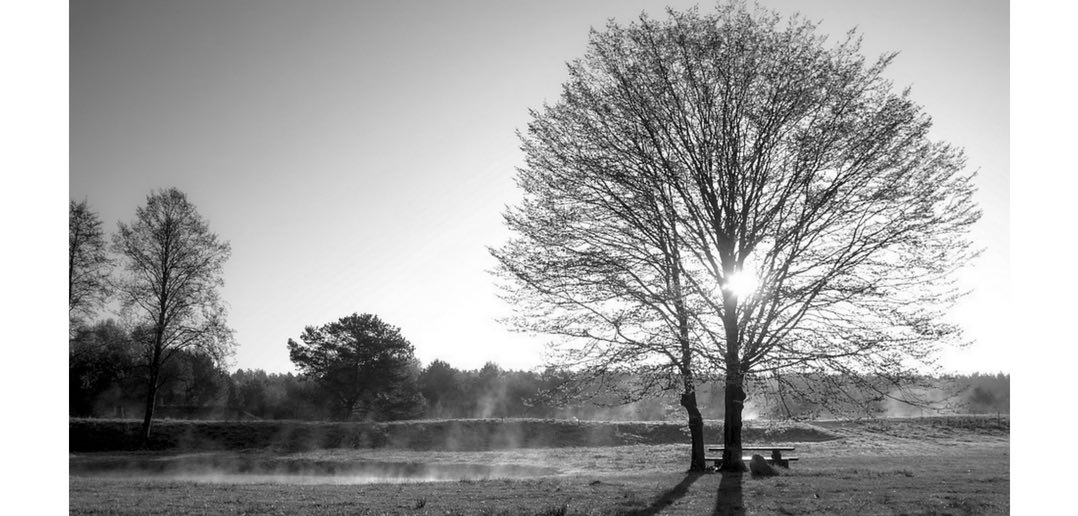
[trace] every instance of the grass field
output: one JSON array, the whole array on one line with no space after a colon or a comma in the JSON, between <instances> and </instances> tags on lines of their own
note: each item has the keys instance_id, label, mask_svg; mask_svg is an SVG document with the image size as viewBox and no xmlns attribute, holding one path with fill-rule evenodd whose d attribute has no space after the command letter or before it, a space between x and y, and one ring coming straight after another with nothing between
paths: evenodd
<instances>
[{"instance_id":1,"label":"grass field","mask_svg":"<svg viewBox=\"0 0 1078 516\"><path fill-rule=\"evenodd\" d=\"M441 450L423 446L386 446L286 451L280 449L75 452L70 460L70 512L74 514L483 514L1004 514L1009 511L1009 421L992 417L823 422L809 428L755 428L746 434L764 437L748 442L788 442L796 446L800 460L778 477L755 478L748 474L686 474L687 445L646 441L622 444L615 437L594 445L543 447ZM367 476L361 465L411 465L403 474L458 479L419 482ZM524 426L558 425L534 420ZM116 471L115 464L133 468ZM433 441L435 430L424 430Z\"/></svg>"}]
</instances>

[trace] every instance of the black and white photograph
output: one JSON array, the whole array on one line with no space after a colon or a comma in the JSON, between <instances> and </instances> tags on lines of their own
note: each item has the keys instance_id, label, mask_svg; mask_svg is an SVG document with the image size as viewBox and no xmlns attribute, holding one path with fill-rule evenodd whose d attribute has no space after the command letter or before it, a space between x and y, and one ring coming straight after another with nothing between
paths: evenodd
<instances>
[{"instance_id":1,"label":"black and white photograph","mask_svg":"<svg viewBox=\"0 0 1078 516\"><path fill-rule=\"evenodd\" d=\"M44 212L68 212L67 357L57 330L31 340L59 358L44 363L59 400L44 409L56 434L40 445L59 458L58 510L74 514L622 515L921 514L978 515L1025 513L1012 506L1011 377L1025 360L1052 361L1062 375L1075 361L1047 350L1073 339L1025 332L1024 327L1066 324L1067 311L1011 288L1019 283L1050 283L1051 274L1012 266L1012 121L1025 118L1012 105L1012 5L1006 0L587 0L72 0L66 4L64 86L62 167ZM1068 475L1067 432L1041 435L1029 453L1045 476ZM40 273L60 282L58 226L49 260ZM1065 240L1070 224L1061 219L1043 240ZM57 308L63 284L42 293ZM61 329L58 313L37 324Z\"/></svg>"}]
</instances>

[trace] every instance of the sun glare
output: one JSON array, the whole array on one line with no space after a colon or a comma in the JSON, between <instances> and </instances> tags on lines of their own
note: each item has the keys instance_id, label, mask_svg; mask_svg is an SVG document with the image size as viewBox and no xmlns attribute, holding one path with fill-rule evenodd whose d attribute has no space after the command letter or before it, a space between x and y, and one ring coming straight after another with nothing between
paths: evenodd
<instances>
[{"instance_id":1,"label":"sun glare","mask_svg":"<svg viewBox=\"0 0 1078 516\"><path fill-rule=\"evenodd\" d=\"M745 271L740 271L729 276L726 281L723 289L734 294L740 299L744 299L749 297L755 293L757 286L757 280L753 274Z\"/></svg>"}]
</instances>

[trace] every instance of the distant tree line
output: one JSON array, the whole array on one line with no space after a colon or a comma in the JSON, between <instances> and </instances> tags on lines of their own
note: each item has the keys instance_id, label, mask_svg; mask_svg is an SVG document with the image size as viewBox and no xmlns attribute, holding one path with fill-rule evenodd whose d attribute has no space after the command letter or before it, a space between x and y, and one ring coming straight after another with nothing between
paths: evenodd
<instances>
[{"instance_id":1,"label":"distant tree line","mask_svg":"<svg viewBox=\"0 0 1078 516\"><path fill-rule=\"evenodd\" d=\"M677 420L681 410L677 396L654 397L627 403L612 398L573 402L550 395L571 373L553 368L537 371L506 370L491 361L478 369L459 369L440 359L423 366L414 361L409 364L408 389L418 394L396 412L357 412L344 417L336 410L335 396L315 380L302 374L269 372L259 369L240 369L230 373L203 354L183 352L162 371L163 382L158 393L158 416L178 419L365 420L483 418L512 418L517 417L613 420ZM109 320L81 329L74 339L70 370L70 415L76 417L140 417L145 391L132 343L115 321ZM950 411L980 414L1009 413L1010 375L973 373L936 379L946 386ZM757 417L768 419L824 417L829 415L818 406L787 400L786 406L771 392L746 410ZM722 385L713 382L702 385L698 394L702 406L716 417L722 417L723 399ZM911 416L934 413L910 406L902 409L879 404L879 414Z\"/></svg>"},{"instance_id":2,"label":"distant tree line","mask_svg":"<svg viewBox=\"0 0 1078 516\"><path fill-rule=\"evenodd\" d=\"M966 407L969 412L977 414L984 413L1009 413L1010 403L1010 376L1002 373L993 374L975 374L963 377L959 377L969 395L965 397Z\"/></svg>"}]
</instances>

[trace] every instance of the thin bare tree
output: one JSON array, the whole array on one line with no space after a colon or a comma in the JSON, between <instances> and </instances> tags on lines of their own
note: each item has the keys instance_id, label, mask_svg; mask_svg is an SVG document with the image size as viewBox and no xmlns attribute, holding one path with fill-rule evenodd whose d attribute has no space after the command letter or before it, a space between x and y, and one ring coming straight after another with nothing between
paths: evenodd
<instances>
[{"instance_id":1,"label":"thin bare tree","mask_svg":"<svg viewBox=\"0 0 1078 516\"><path fill-rule=\"evenodd\" d=\"M664 21L644 17L625 27L614 24L592 34L586 56L572 63L561 101L534 114L523 146L529 162L518 172L528 203L573 211L564 198L580 199L587 183L628 204L621 213L579 208L592 226L567 224L560 217L536 217L530 222L570 233L627 265L647 248L588 236L622 228L642 241L673 221L669 234L676 235L678 275L694 351L712 360L725 381L724 468L741 468L741 431L747 376L819 378L824 400L843 397L852 402L904 395L903 388L933 366L936 348L959 334L940 317L956 298L955 272L975 255L967 234L980 215L973 199L973 174L965 171L962 152L929 137L930 119L905 91L899 91L882 75L895 54L866 62L855 34L830 45L811 22L735 2L708 13L671 11ZM639 216L637 185L654 185L650 191L670 213L662 227ZM528 190L533 177L542 177L550 191ZM539 281L525 282L538 300L546 296ZM570 268L536 272L553 276L573 274ZM532 259L523 248L513 256L517 262ZM534 238L533 252L550 244ZM513 230L526 226L509 220Z\"/></svg>"},{"instance_id":2,"label":"thin bare tree","mask_svg":"<svg viewBox=\"0 0 1078 516\"><path fill-rule=\"evenodd\" d=\"M111 293L109 278L114 264L108 254L107 243L99 216L91 210L87 201L69 201L69 330L72 336L85 318L92 317L101 306L106 303Z\"/></svg>"},{"instance_id":3,"label":"thin bare tree","mask_svg":"<svg viewBox=\"0 0 1078 516\"><path fill-rule=\"evenodd\" d=\"M143 349L142 363L146 371L147 394L142 432L143 443L148 442L158 389L162 383L162 367L177 354L184 350L202 353L221 361L233 348L232 330L226 324L226 309L218 291L223 285L222 268L230 253L230 244L219 240L182 191L171 188L149 194L146 205L137 209L135 219L129 224L120 223L112 247L121 258L124 275L118 282L118 291L125 315L132 319L134 337Z\"/></svg>"},{"instance_id":4,"label":"thin bare tree","mask_svg":"<svg viewBox=\"0 0 1078 516\"><path fill-rule=\"evenodd\" d=\"M540 138L524 140L530 166L520 172L519 183L528 195L522 205L505 213L505 222L517 236L492 253L499 261L507 300L519 310L514 321L521 330L565 337L555 362L574 371L566 393L578 397L616 394L615 399L626 403L665 390L680 389L680 403L686 410L691 441L690 470L700 471L706 468L702 416L697 403L698 369L710 363L698 360L699 348L693 345L695 329L680 263L681 245L676 217L666 186L617 166L598 167L594 173L576 174L587 168L557 167L561 173L550 173ZM535 133L560 130L539 120L530 129Z\"/></svg>"}]
</instances>

